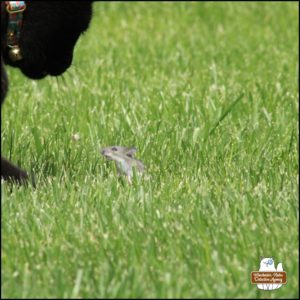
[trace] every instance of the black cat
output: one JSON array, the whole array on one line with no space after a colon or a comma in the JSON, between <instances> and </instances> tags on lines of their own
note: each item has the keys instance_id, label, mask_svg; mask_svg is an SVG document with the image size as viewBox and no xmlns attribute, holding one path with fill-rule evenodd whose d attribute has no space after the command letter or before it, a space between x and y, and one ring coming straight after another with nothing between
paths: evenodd
<instances>
[{"instance_id":1,"label":"black cat","mask_svg":"<svg viewBox=\"0 0 300 300\"><path fill-rule=\"evenodd\" d=\"M92 15L92 1L25 1L26 7L20 7L25 11L17 13L21 20L19 23L15 23L16 15L10 14L8 5L13 2L7 1L1 1L1 107L7 93L8 87L8 79L5 70L5 65L9 65L20 69L24 75L32 79L41 79L48 75L57 76L63 73L71 64L73 56L73 49L80 35L88 28ZM26 182L28 179L28 174L5 159L1 157L1 178L5 180L9 179L18 182ZM17 27L16 31L11 34L11 30ZM22 4L22 0L18 2Z\"/></svg>"}]
</instances>

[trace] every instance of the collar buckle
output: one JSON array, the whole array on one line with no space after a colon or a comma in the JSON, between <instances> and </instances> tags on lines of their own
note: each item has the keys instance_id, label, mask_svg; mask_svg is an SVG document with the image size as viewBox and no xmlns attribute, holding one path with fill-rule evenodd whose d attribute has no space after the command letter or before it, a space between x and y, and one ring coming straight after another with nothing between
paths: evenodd
<instances>
[{"instance_id":1,"label":"collar buckle","mask_svg":"<svg viewBox=\"0 0 300 300\"><path fill-rule=\"evenodd\" d=\"M23 21L23 12L26 8L26 6L25 1L5 1L6 9L9 15L8 15L7 38L7 46L9 49L8 55L11 61L15 62L20 60L23 58L21 50L19 46L19 41L21 33L21 29Z\"/></svg>"},{"instance_id":2,"label":"collar buckle","mask_svg":"<svg viewBox=\"0 0 300 300\"><path fill-rule=\"evenodd\" d=\"M9 14L21 13L22 12L26 9L26 5L24 1L6 1L6 9Z\"/></svg>"}]
</instances>

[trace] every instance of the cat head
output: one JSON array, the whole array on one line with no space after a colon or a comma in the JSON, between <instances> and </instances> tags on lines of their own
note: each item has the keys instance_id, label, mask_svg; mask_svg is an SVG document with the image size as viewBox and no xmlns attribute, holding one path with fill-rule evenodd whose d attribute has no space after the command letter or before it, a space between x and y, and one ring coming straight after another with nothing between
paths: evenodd
<instances>
[{"instance_id":1,"label":"cat head","mask_svg":"<svg viewBox=\"0 0 300 300\"><path fill-rule=\"evenodd\" d=\"M5 45L8 16L3 5L1 7L1 46L3 58L5 63L18 68L28 77L34 79L39 79L48 75L57 76L63 73L71 64L75 45L80 35L88 28L92 14L92 1L26 1L27 6L23 14L23 22L20 34L19 46L23 59L16 61L10 60L8 55L9 49Z\"/></svg>"}]
</instances>

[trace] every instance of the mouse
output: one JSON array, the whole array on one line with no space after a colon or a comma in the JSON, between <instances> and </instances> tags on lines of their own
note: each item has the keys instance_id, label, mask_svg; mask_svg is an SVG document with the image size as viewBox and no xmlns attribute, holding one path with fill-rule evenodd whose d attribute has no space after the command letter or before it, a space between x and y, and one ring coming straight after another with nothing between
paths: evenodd
<instances>
[{"instance_id":1,"label":"mouse","mask_svg":"<svg viewBox=\"0 0 300 300\"><path fill-rule=\"evenodd\" d=\"M115 161L116 166L118 173L118 175L125 175L129 183L132 184L133 173L133 169L137 170L137 174L141 174L145 171L145 167L143 163L139 160L135 158L135 156L137 149L136 147L111 146L101 149L101 153L107 160L111 160Z\"/></svg>"}]
</instances>

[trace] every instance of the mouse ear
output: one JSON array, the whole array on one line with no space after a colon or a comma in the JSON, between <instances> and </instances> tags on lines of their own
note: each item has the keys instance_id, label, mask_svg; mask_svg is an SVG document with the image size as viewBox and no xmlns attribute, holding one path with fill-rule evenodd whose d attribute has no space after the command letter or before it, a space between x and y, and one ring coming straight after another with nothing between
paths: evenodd
<instances>
[{"instance_id":1,"label":"mouse ear","mask_svg":"<svg viewBox=\"0 0 300 300\"><path fill-rule=\"evenodd\" d=\"M137 148L133 147L131 148L129 148L126 153L126 155L130 157L134 157L135 152L136 154Z\"/></svg>"}]
</instances>

